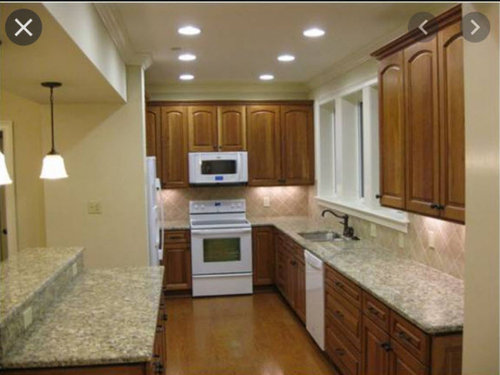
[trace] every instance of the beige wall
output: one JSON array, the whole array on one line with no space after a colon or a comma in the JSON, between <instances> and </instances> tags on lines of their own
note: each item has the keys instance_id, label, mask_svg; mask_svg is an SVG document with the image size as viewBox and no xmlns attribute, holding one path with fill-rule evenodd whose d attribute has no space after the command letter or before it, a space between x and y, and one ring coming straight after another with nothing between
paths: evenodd
<instances>
[{"instance_id":1,"label":"beige wall","mask_svg":"<svg viewBox=\"0 0 500 375\"><path fill-rule=\"evenodd\" d=\"M17 219L18 249L45 245L45 227L43 182L39 179L43 155L48 150L42 149L41 138L41 105L12 94L4 90L0 90L0 120L12 121L13 125L14 149L14 157L15 169L13 178L15 182Z\"/></svg>"},{"instance_id":2,"label":"beige wall","mask_svg":"<svg viewBox=\"0 0 500 375\"><path fill-rule=\"evenodd\" d=\"M86 266L91 267L135 266L148 265L145 175L145 139L143 73L140 67L128 67L127 72L127 87L128 101L126 105L88 104L65 104L56 106L56 141L58 151L64 156L69 177L67 180L47 181L45 185L47 236L48 245L81 245L86 247L85 258ZM102 215L88 215L87 210L87 201L100 201L103 209ZM45 140L44 147L48 147L48 116L44 121Z\"/></svg>"},{"instance_id":3,"label":"beige wall","mask_svg":"<svg viewBox=\"0 0 500 375\"><path fill-rule=\"evenodd\" d=\"M467 203L466 218L467 225L466 232L465 303L465 315L463 375L488 375L499 374L499 235L499 99L499 4L470 4L464 4L464 14L477 10L489 17L491 28L489 37L480 43L464 43L465 83L466 145L466 199Z\"/></svg>"}]
</instances>

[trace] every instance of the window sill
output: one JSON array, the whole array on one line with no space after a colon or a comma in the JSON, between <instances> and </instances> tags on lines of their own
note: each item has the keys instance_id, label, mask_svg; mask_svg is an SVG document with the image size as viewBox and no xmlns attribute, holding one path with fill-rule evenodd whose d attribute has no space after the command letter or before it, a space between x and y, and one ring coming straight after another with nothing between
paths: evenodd
<instances>
[{"instance_id":1,"label":"window sill","mask_svg":"<svg viewBox=\"0 0 500 375\"><path fill-rule=\"evenodd\" d=\"M315 198L319 205L329 208L339 210L349 215L381 225L404 233L408 233L408 225L409 221L406 213L388 209L374 209L357 202L347 201L342 201L333 197L322 197L316 196Z\"/></svg>"}]
</instances>

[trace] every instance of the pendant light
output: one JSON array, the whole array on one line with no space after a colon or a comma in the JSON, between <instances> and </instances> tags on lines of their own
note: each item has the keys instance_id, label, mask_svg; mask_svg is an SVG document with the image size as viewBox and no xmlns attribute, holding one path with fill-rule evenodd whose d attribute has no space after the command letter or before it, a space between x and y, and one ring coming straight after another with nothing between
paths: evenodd
<instances>
[{"instance_id":1,"label":"pendant light","mask_svg":"<svg viewBox=\"0 0 500 375\"><path fill-rule=\"evenodd\" d=\"M0 151L0 185L7 185L12 183L12 181L9 175L7 168L4 154Z\"/></svg>"},{"instance_id":2,"label":"pendant light","mask_svg":"<svg viewBox=\"0 0 500 375\"><path fill-rule=\"evenodd\" d=\"M68 177L62 156L57 153L55 149L54 138L54 123L53 100L53 89L61 86L62 84L58 82L44 82L40 85L50 88L50 95L51 117L51 142L52 146L50 152L44 157L43 161L42 170L40 178L45 179L62 179Z\"/></svg>"}]
</instances>

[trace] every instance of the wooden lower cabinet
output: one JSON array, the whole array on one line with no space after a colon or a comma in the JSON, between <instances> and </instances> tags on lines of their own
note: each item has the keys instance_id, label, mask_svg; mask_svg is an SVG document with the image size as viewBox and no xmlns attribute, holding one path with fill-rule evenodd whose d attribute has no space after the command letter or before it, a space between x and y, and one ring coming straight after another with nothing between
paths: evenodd
<instances>
[{"instance_id":1,"label":"wooden lower cabinet","mask_svg":"<svg viewBox=\"0 0 500 375\"><path fill-rule=\"evenodd\" d=\"M254 227L252 230L252 241L253 273L253 284L257 286L272 285L274 282L275 262L274 243L274 231L273 227Z\"/></svg>"},{"instance_id":2,"label":"wooden lower cabinet","mask_svg":"<svg viewBox=\"0 0 500 375\"><path fill-rule=\"evenodd\" d=\"M275 236L276 256L275 279L276 285L282 294L299 318L305 323L306 316L305 287L305 262L302 248L287 236L278 232Z\"/></svg>"},{"instance_id":3,"label":"wooden lower cabinet","mask_svg":"<svg viewBox=\"0 0 500 375\"><path fill-rule=\"evenodd\" d=\"M164 253L163 266L164 264L166 274L165 289L168 291L177 291L190 290L192 286L191 255L189 236L189 231L185 230L181 231L165 231Z\"/></svg>"},{"instance_id":4,"label":"wooden lower cabinet","mask_svg":"<svg viewBox=\"0 0 500 375\"><path fill-rule=\"evenodd\" d=\"M391 348L389 359L389 375L426 375L429 373L427 367L420 362L408 352L400 345L396 342L392 341ZM437 375L444 375L442 374L434 374Z\"/></svg>"},{"instance_id":5,"label":"wooden lower cabinet","mask_svg":"<svg viewBox=\"0 0 500 375\"><path fill-rule=\"evenodd\" d=\"M362 375L387 375L389 367L390 342L390 338L389 334L380 328L369 319L365 318L363 321L363 336L362 353L364 353L364 358L362 368Z\"/></svg>"}]
</instances>

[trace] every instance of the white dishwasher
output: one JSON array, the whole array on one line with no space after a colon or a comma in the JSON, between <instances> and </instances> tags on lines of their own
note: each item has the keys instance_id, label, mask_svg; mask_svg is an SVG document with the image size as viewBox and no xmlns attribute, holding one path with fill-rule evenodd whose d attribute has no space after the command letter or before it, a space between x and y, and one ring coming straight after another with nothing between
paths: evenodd
<instances>
[{"instance_id":1,"label":"white dishwasher","mask_svg":"<svg viewBox=\"0 0 500 375\"><path fill-rule=\"evenodd\" d=\"M309 332L320 348L323 350L325 349L324 340L325 333L324 322L324 272L323 261L315 256L307 250L304 250L306 269L306 327Z\"/></svg>"}]
</instances>

